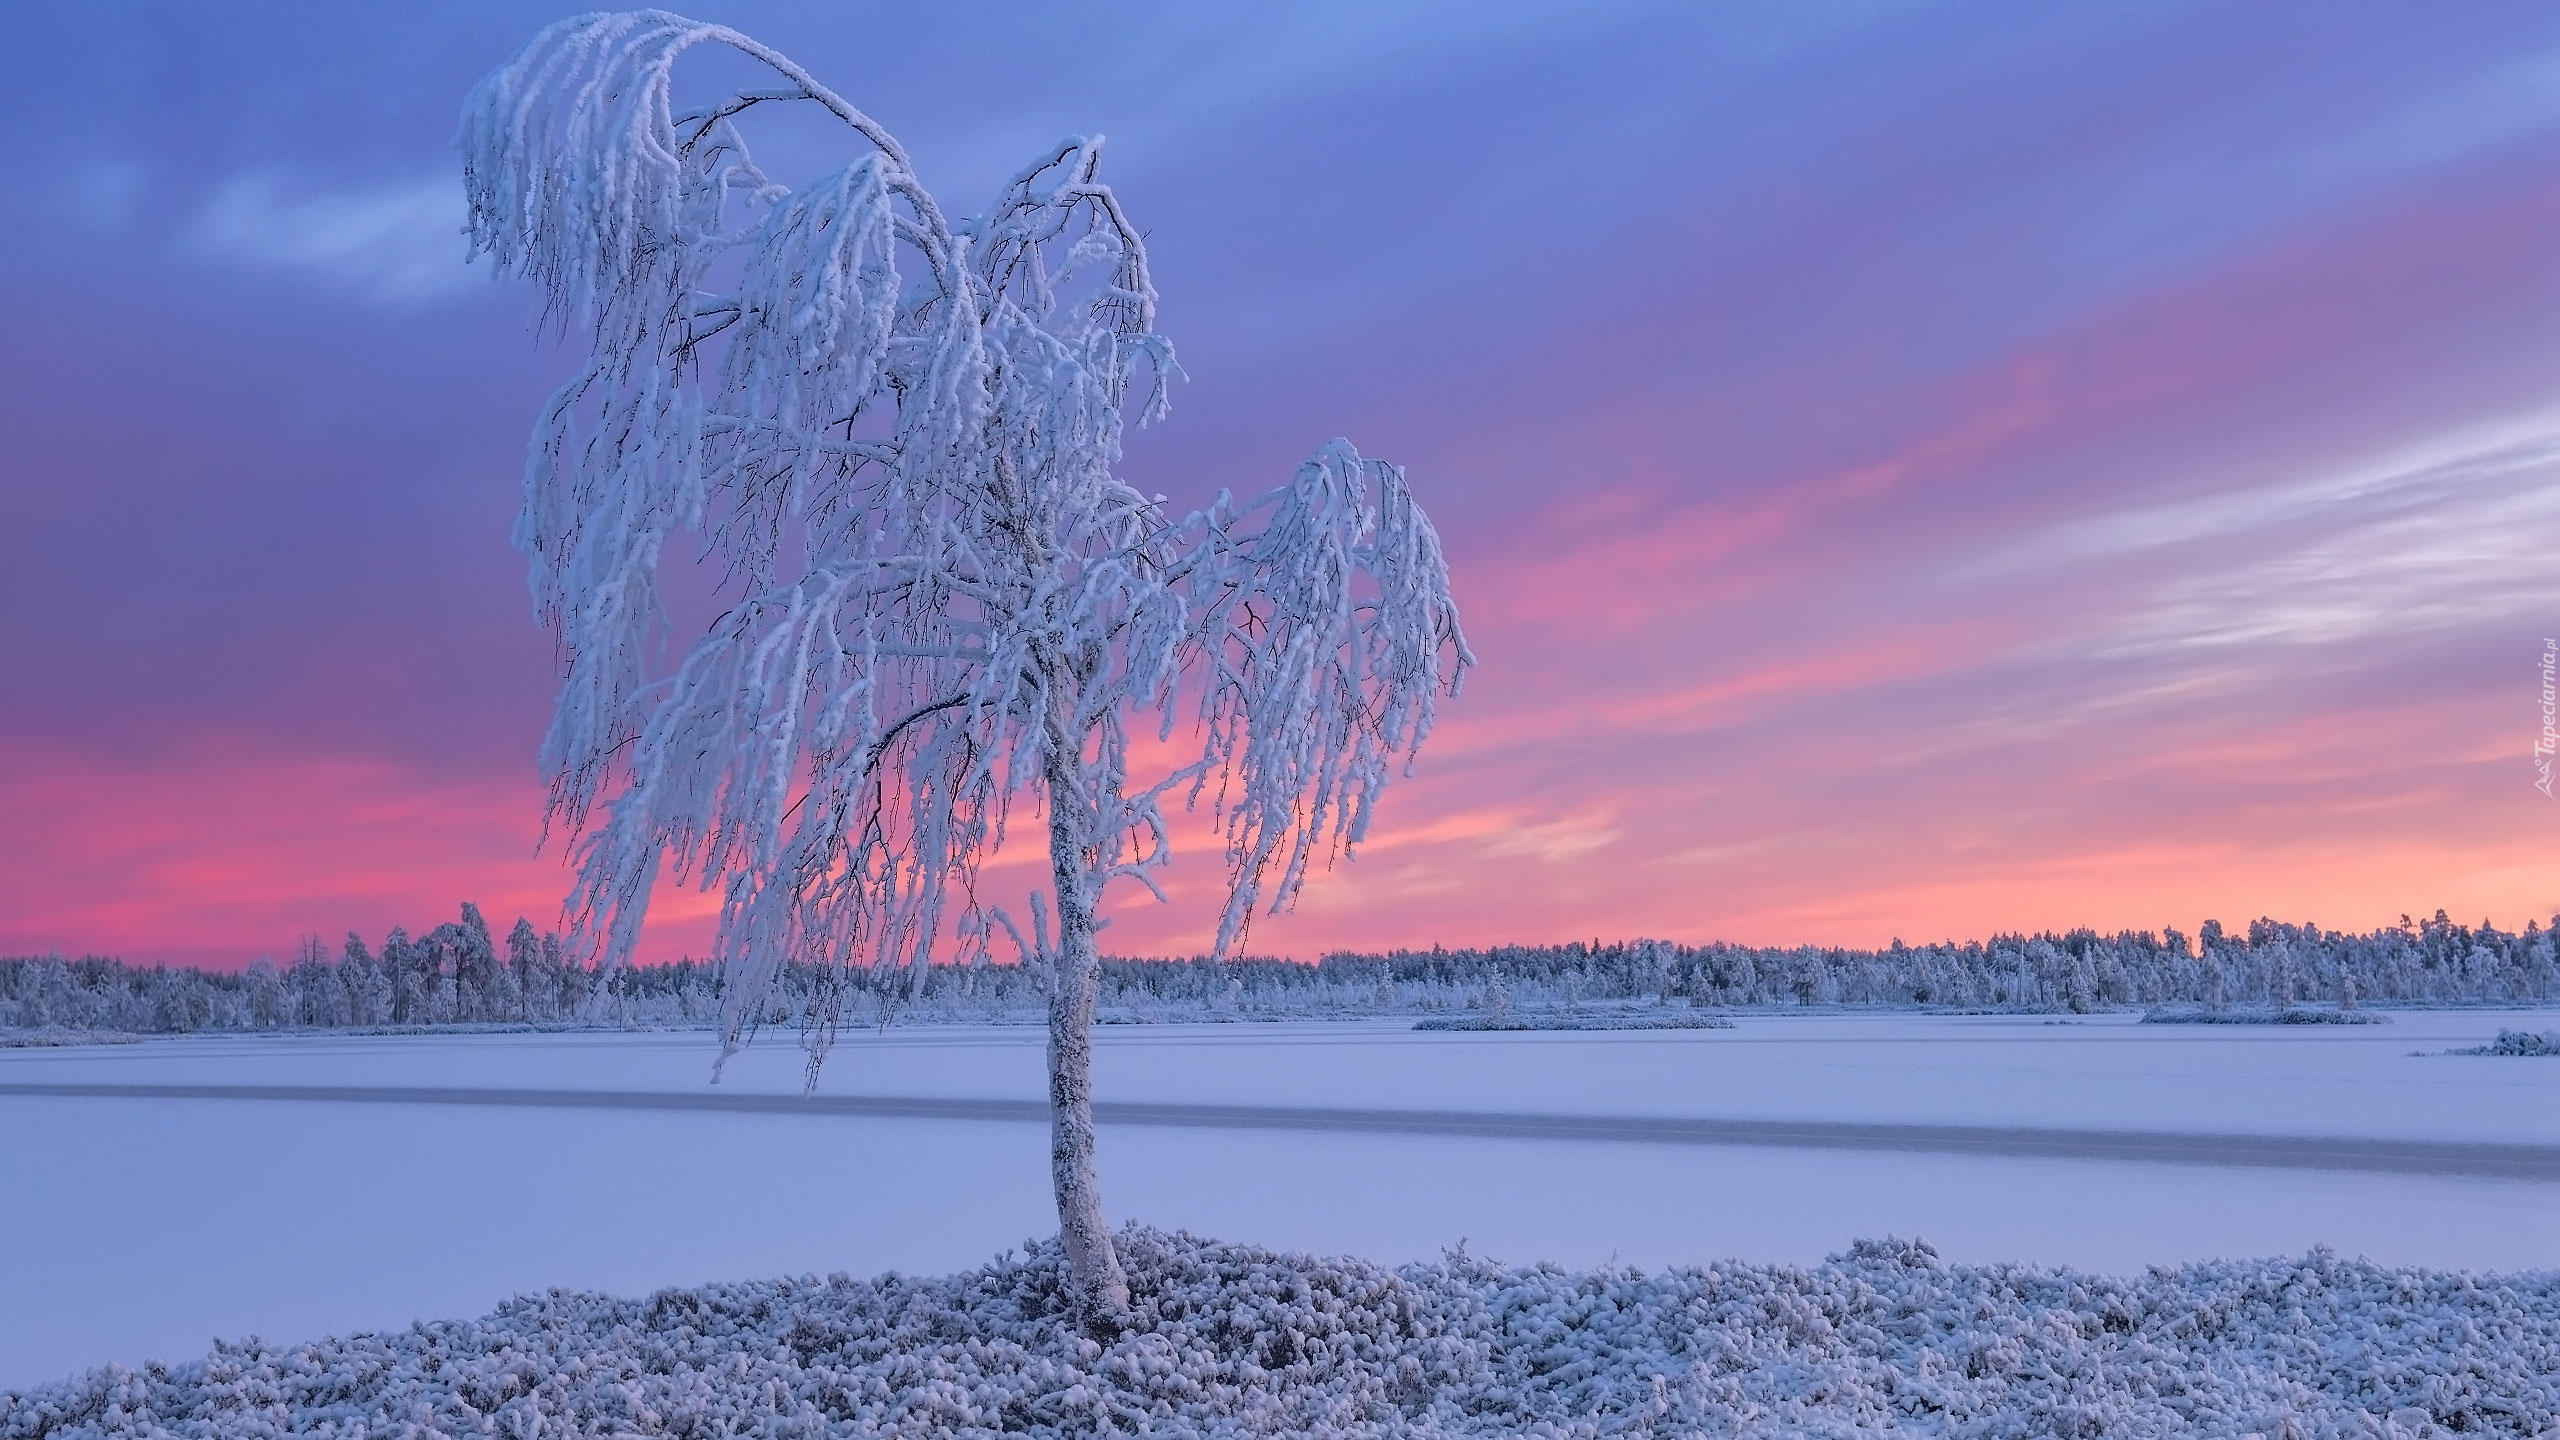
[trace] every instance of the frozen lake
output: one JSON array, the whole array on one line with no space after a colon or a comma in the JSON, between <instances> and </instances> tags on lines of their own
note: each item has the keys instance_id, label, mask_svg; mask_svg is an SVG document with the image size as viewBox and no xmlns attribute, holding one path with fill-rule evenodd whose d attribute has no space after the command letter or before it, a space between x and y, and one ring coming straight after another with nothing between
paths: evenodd
<instances>
[{"instance_id":1,"label":"frozen lake","mask_svg":"<svg viewBox=\"0 0 2560 1440\"><path fill-rule=\"evenodd\" d=\"M2502 1026L2560 1029L2560 1012L2405 1012L2371 1027L2162 1027L2118 1017L1745 1016L1728 1032L1417 1034L1390 1023L1105 1027L1097 1040L1105 1193L1115 1217L1293 1248L1403 1260L1458 1243L1500 1259L1666 1266L1727 1256L1811 1262L1863 1236L1923 1235L1956 1260L2028 1259L2114 1270L2212 1256L2298 1253L2318 1244L2395 1263L2500 1269L2560 1266L2560 1061L2412 1055L2481 1043ZM711 1047L703 1034L215 1037L89 1049L0 1051L0 1116L12 1159L0 1199L0 1387L46 1379L107 1360L195 1357L214 1335L287 1338L482 1311L509 1294L558 1286L629 1292L770 1273L960 1269L1051 1228L1042 1126L1041 1036L1028 1028L850 1033L810 1108L775 1102L799 1092L800 1051L778 1033L707 1087Z\"/></svg>"}]
</instances>

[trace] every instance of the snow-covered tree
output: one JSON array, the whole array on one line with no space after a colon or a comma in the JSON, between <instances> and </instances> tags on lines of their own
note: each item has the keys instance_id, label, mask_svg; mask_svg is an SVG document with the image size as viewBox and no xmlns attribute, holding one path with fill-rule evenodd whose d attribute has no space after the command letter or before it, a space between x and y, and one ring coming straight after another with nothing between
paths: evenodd
<instances>
[{"instance_id":1,"label":"snow-covered tree","mask_svg":"<svg viewBox=\"0 0 2560 1440\"><path fill-rule=\"evenodd\" d=\"M251 1023L259 1028L281 1027L291 1022L292 1016L291 998L282 972L271 956L261 955L248 966L243 977L247 1012Z\"/></svg>"},{"instance_id":2,"label":"snow-covered tree","mask_svg":"<svg viewBox=\"0 0 2560 1440\"><path fill-rule=\"evenodd\" d=\"M346 1023L363 1026L384 1024L390 1019L392 1001L392 988L382 966L376 961L359 935L349 932L338 966Z\"/></svg>"},{"instance_id":3,"label":"snow-covered tree","mask_svg":"<svg viewBox=\"0 0 2560 1440\"><path fill-rule=\"evenodd\" d=\"M1160 417L1174 367L1140 235L1100 177L1101 139L1071 138L1036 154L976 216L947 217L891 134L786 57L735 31L655 12L578 17L549 27L468 97L461 131L473 253L540 284L551 322L591 338L588 363L540 412L518 528L539 615L557 634L566 674L543 755L553 820L577 839L572 937L610 969L630 956L660 870L722 896L723 1057L760 1017L785 959L923 973L937 947L1006 937L1048 979L1054 1176L1063 1244L1086 1313L1106 1320L1126 1302L1094 1175L1089 1056L1102 894L1116 880L1148 887L1171 851L1166 802L1207 800L1224 837L1230 881L1216 946L1233 947L1258 907L1287 905L1315 861L1353 846L1471 662L1435 533L1397 469L1333 440L1269 493L1179 516L1116 477L1125 416ZM680 533L726 575L725 607L669 670L652 668L661 552ZM776 183L752 158L741 123L788 105L840 124L847 162L795 189ZM979 876L1020 807L1037 806L1049 877L1021 917L980 898ZM725 47L769 77L757 86L679 103L676 63L700 47ZM806 1021L812 1079L829 1046L846 987L821 983ZM1185 757L1156 774L1131 774L1138 726Z\"/></svg>"},{"instance_id":4,"label":"snow-covered tree","mask_svg":"<svg viewBox=\"0 0 2560 1440\"><path fill-rule=\"evenodd\" d=\"M306 934L300 942L296 961L287 974L287 983L292 995L292 1023L307 1026L331 1026L345 1023L343 1001L338 977L329 961L325 942L316 934Z\"/></svg>"},{"instance_id":5,"label":"snow-covered tree","mask_svg":"<svg viewBox=\"0 0 2560 1440\"><path fill-rule=\"evenodd\" d=\"M30 961L18 985L20 1023L31 1028L49 1025L71 1026L80 1022L76 986L69 967L61 955L52 954Z\"/></svg>"},{"instance_id":6,"label":"snow-covered tree","mask_svg":"<svg viewBox=\"0 0 2560 1440\"><path fill-rule=\"evenodd\" d=\"M473 902L462 903L460 924L454 928L454 959L458 1019L482 1021L521 1018L521 1000L513 971L500 961L487 919Z\"/></svg>"},{"instance_id":7,"label":"snow-covered tree","mask_svg":"<svg viewBox=\"0 0 2560 1440\"><path fill-rule=\"evenodd\" d=\"M387 936L379 958L388 991L387 1022L396 1025L431 1023L432 996L437 982L431 956L412 944L404 927L395 927Z\"/></svg>"},{"instance_id":8,"label":"snow-covered tree","mask_svg":"<svg viewBox=\"0 0 2560 1440\"><path fill-rule=\"evenodd\" d=\"M542 940L528 919L519 917L508 936L506 964L523 1019L538 1021L551 1019L558 992L558 978L550 968Z\"/></svg>"}]
</instances>

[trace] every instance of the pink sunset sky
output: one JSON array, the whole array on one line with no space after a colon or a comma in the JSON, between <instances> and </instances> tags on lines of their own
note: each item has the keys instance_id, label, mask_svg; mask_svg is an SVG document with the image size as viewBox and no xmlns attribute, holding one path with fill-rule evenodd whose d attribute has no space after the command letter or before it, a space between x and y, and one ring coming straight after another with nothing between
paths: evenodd
<instances>
[{"instance_id":1,"label":"pink sunset sky","mask_svg":"<svg viewBox=\"0 0 2560 1440\"><path fill-rule=\"evenodd\" d=\"M1480 666L1365 848L1252 933L1259 954L1620 936L1854 944L2273 917L2362 930L2437 909L2513 927L2560 912L2560 805L2535 788L2545 645L2560 629L2560 17L2552 6L1817 4L1357 7L698 7L788 51L897 132L956 211L1058 134L1107 132L1111 178L1148 239L1187 382L1167 424L1130 437L1129 477L1182 503L1271 485L1329 435L1401 462L1440 525ZM36 145L0 234L16 289L0 369L9 458L0 471L0 949L231 966L322 936L437 924L462 901L551 924L569 884L533 764L555 677L507 536L533 410L574 358L530 333L528 294L463 265L453 123L464 88L567 6L199 8L177 4L15 9L0 19L0 107ZM1116 891L1107 950L1183 954L1206 947L1224 869L1204 832L1171 871L1172 905ZM646 956L706 949L709 902L662 891ZM1028 852L996 874L998 889L1033 883Z\"/></svg>"}]
</instances>

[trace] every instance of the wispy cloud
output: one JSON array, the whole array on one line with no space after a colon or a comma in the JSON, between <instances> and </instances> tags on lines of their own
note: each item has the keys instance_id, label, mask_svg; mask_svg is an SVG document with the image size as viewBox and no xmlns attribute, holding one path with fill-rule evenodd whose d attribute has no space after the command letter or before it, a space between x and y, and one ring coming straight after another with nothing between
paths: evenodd
<instances>
[{"instance_id":1,"label":"wispy cloud","mask_svg":"<svg viewBox=\"0 0 2560 1440\"><path fill-rule=\"evenodd\" d=\"M2119 629L2113 651L2121 654L2267 644L2321 645L2458 627L2518 614L2549 601L2551 555L2560 545L2560 445L2496 472L2442 477L2447 494L2432 506L2379 506L2321 536L2258 559L2183 578L2163 589Z\"/></svg>"},{"instance_id":2,"label":"wispy cloud","mask_svg":"<svg viewBox=\"0 0 2560 1440\"><path fill-rule=\"evenodd\" d=\"M2295 481L2122 510L2068 522L1954 573L1957 581L1980 581L2192 552L2110 620L2100 653L2130 655L2270 644L2319 645L2475 623L2521 612L2548 599L2547 566L2560 544L2560 411L2544 411L2444 433L2365 463L2341 466Z\"/></svg>"},{"instance_id":3,"label":"wispy cloud","mask_svg":"<svg viewBox=\"0 0 2560 1440\"><path fill-rule=\"evenodd\" d=\"M458 177L449 176L347 190L294 192L270 172L252 172L227 181L195 217L194 239L203 251L235 264L296 273L378 304L415 305L448 296L480 279L464 261L465 202Z\"/></svg>"},{"instance_id":4,"label":"wispy cloud","mask_svg":"<svg viewBox=\"0 0 2560 1440\"><path fill-rule=\"evenodd\" d=\"M2421 99L2363 132L2340 140L2342 148L2352 143L2355 159L2369 166L2417 166L2438 163L2560 121L2560 50L2546 49L2517 55L2506 63L2425 94ZM2342 155L2340 165L2353 162Z\"/></svg>"}]
</instances>

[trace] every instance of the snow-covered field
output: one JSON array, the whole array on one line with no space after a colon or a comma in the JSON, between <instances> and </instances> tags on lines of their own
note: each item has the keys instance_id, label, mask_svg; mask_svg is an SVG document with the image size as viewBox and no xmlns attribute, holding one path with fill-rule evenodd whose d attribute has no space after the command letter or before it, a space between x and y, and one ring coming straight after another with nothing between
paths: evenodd
<instances>
[{"instance_id":1,"label":"snow-covered field","mask_svg":"<svg viewBox=\"0 0 2560 1440\"><path fill-rule=\"evenodd\" d=\"M1115 1215L1239 1241L1392 1263L1433 1257L1463 1238L1474 1255L1577 1266L1815 1261L1870 1236L1926 1236L1950 1262L2029 1261L2130 1275L2158 1262L2303 1253L2318 1244L2387 1264L2510 1270L2560 1267L2560 1182L2560 1145L2560 1061L2435 1055L2515 1028L2554 1029L2553 1012L2399 1012L2390 1026L2289 1028L2138 1026L2132 1017L1747 1016L1727 1032L1422 1034L1373 1023L1107 1028L1099 1038L1098 1095L1111 1104L1779 1122L1752 1145L1716 1143L1713 1128L1637 1143L1454 1133L1114 1123L1105 1109L1103 1179ZM660 1095L780 1096L798 1091L800 1052L777 1034L708 1090L709 1042L694 1033L173 1039L110 1048L0 1051L0 1120L13 1160L0 1195L0 1388L48 1380L99 1362L199 1357L213 1335L281 1340L484 1313L509 1295L561 1286L640 1294L659 1287L801 1273L960 1272L1049 1229L1044 1133L1031 1121L661 1108ZM1041 1095L1040 1036L1031 1030L896 1030L849 1035L823 1077L822 1096L1028 1102ZM2162 1140L2168 1161L2068 1158L2072 1135ZM1970 1152L1929 1135L2059 1135L2045 1153ZM387 1103L383 1090L505 1091L511 1104ZM2232 1136L2341 1142L2327 1148L2233 1156ZM149 1097L40 1093L78 1086L155 1086ZM2449 1155L2447 1174L2412 1172L2407 1160Z\"/></svg>"}]
</instances>

